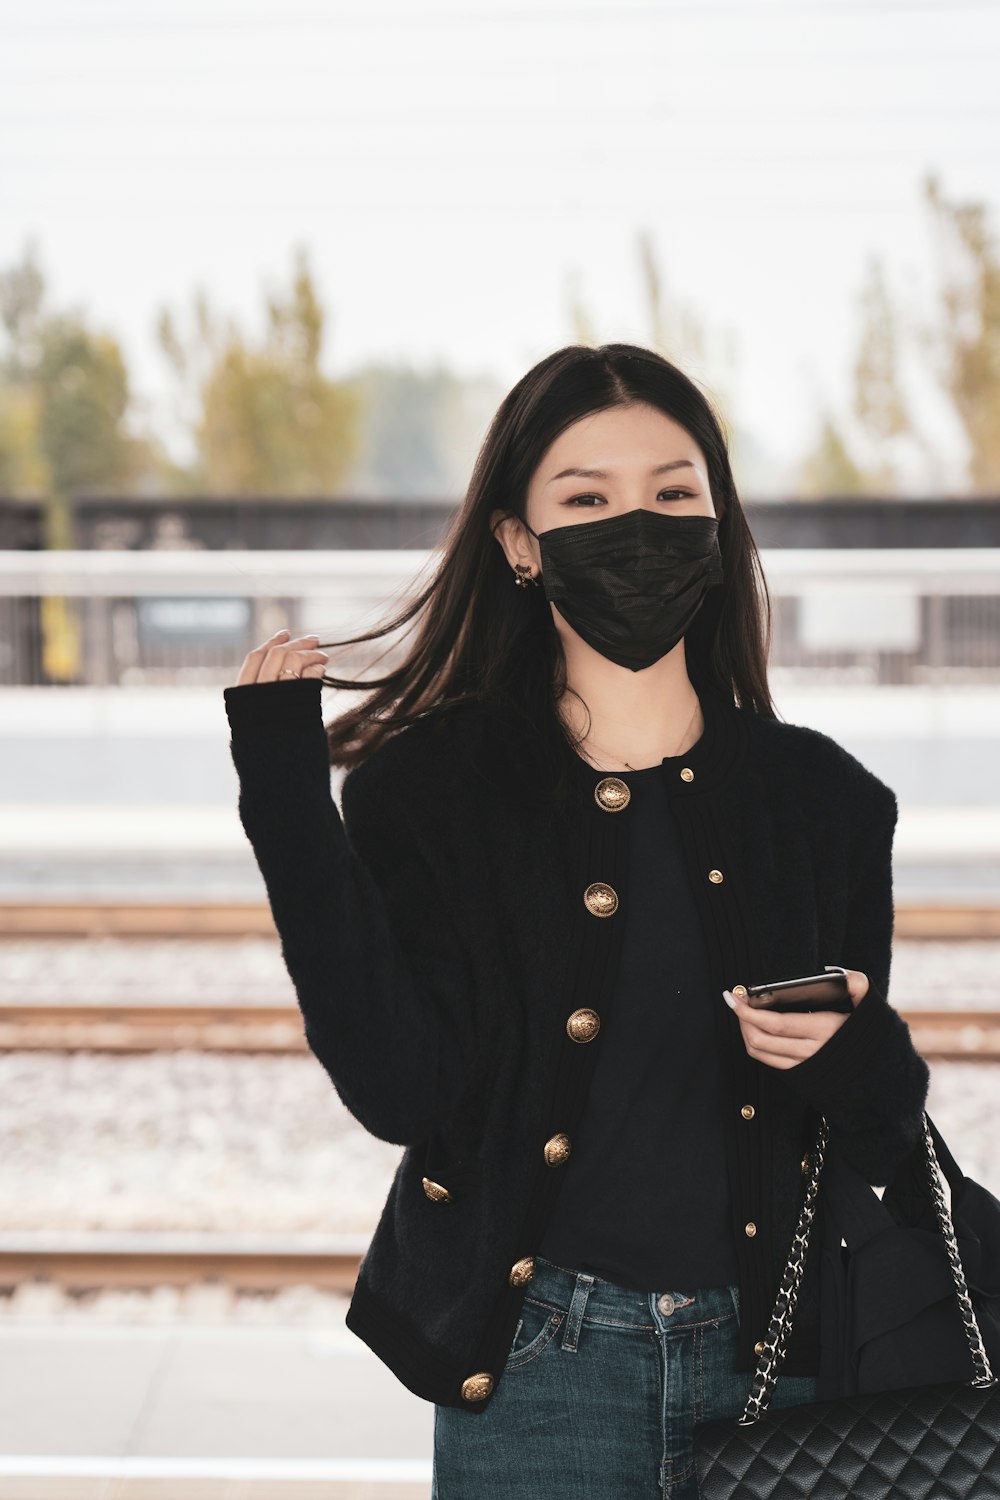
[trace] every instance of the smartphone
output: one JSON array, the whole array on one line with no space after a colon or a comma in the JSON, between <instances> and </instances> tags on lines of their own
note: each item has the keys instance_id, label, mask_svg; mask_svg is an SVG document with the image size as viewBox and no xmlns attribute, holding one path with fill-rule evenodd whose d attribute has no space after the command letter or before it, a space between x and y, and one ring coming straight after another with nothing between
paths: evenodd
<instances>
[{"instance_id":1,"label":"smartphone","mask_svg":"<svg viewBox=\"0 0 1000 1500\"><path fill-rule=\"evenodd\" d=\"M823 974L795 978L747 987L746 1000L751 1007L783 1012L810 1012L822 1010L850 1013L853 1007L848 988L847 970L840 966L828 966Z\"/></svg>"}]
</instances>

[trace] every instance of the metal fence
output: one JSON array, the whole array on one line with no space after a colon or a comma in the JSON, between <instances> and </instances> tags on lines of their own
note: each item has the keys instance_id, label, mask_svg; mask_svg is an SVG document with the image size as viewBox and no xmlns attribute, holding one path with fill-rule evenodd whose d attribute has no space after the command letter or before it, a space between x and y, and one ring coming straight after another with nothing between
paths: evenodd
<instances>
[{"instance_id":1,"label":"metal fence","mask_svg":"<svg viewBox=\"0 0 1000 1500\"><path fill-rule=\"evenodd\" d=\"M223 684L231 681L246 651L283 625L330 641L370 629L431 575L437 554L426 549L322 551L138 551L0 552L0 684L9 685L64 683L91 685ZM1000 548L894 549L764 549L762 559L775 612L771 670L775 683L903 684L1000 682ZM362 675L390 639L374 648L340 650L331 657L330 670L347 678Z\"/></svg>"}]
</instances>

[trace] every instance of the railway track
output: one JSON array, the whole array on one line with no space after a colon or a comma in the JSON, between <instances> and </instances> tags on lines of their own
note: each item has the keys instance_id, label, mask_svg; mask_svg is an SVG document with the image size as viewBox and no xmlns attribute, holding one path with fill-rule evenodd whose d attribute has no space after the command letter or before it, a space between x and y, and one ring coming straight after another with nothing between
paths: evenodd
<instances>
[{"instance_id":1,"label":"railway track","mask_svg":"<svg viewBox=\"0 0 1000 1500\"><path fill-rule=\"evenodd\" d=\"M299 1010L294 1004L254 1005L234 1004L67 1004L58 1002L0 1006L0 1050L145 1052L190 1049L215 1052L290 1054L308 1051ZM908 1009L896 1005L910 1027L915 1046L927 1059L1000 1061L1000 1012L980 1009L947 1010Z\"/></svg>"},{"instance_id":2,"label":"railway track","mask_svg":"<svg viewBox=\"0 0 1000 1500\"><path fill-rule=\"evenodd\" d=\"M274 936L274 925L266 902L216 902L210 901L129 903L107 902L7 902L0 902L0 938L13 936L80 937L128 936L137 937L219 937ZM951 940L1000 938L1000 903L923 903L903 900L897 903L895 917L897 938Z\"/></svg>"},{"instance_id":3,"label":"railway track","mask_svg":"<svg viewBox=\"0 0 1000 1500\"><path fill-rule=\"evenodd\" d=\"M148 1289L165 1285L183 1287L212 1281L235 1291L274 1292L293 1285L305 1285L322 1290L351 1293L369 1237L343 1234L239 1235L163 1231L125 1234L118 1232L8 1232L0 1233L0 1292L10 1292L27 1281L40 1280L75 1293L113 1289Z\"/></svg>"}]
</instances>

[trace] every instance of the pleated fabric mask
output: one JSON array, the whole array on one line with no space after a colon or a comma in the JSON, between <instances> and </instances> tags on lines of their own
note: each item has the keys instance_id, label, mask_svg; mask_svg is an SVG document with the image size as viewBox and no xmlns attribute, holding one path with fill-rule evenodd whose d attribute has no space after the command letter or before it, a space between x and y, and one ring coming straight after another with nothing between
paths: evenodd
<instances>
[{"instance_id":1,"label":"pleated fabric mask","mask_svg":"<svg viewBox=\"0 0 1000 1500\"><path fill-rule=\"evenodd\" d=\"M638 508L616 516L550 528L540 534L528 527L540 544L541 580L545 596L589 645L610 660L634 671L643 670L669 652L681 639L700 608L707 589L724 580L716 516L669 515Z\"/></svg>"}]
</instances>

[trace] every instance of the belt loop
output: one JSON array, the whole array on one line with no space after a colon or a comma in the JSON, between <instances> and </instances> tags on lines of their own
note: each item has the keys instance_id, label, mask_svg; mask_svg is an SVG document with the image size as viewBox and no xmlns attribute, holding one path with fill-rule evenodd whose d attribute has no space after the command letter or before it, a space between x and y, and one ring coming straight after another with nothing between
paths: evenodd
<instances>
[{"instance_id":1,"label":"belt loop","mask_svg":"<svg viewBox=\"0 0 1000 1500\"><path fill-rule=\"evenodd\" d=\"M589 1273L575 1272L576 1280L561 1344L562 1349L576 1352L581 1325L590 1292L593 1286L595 1277Z\"/></svg>"}]
</instances>

